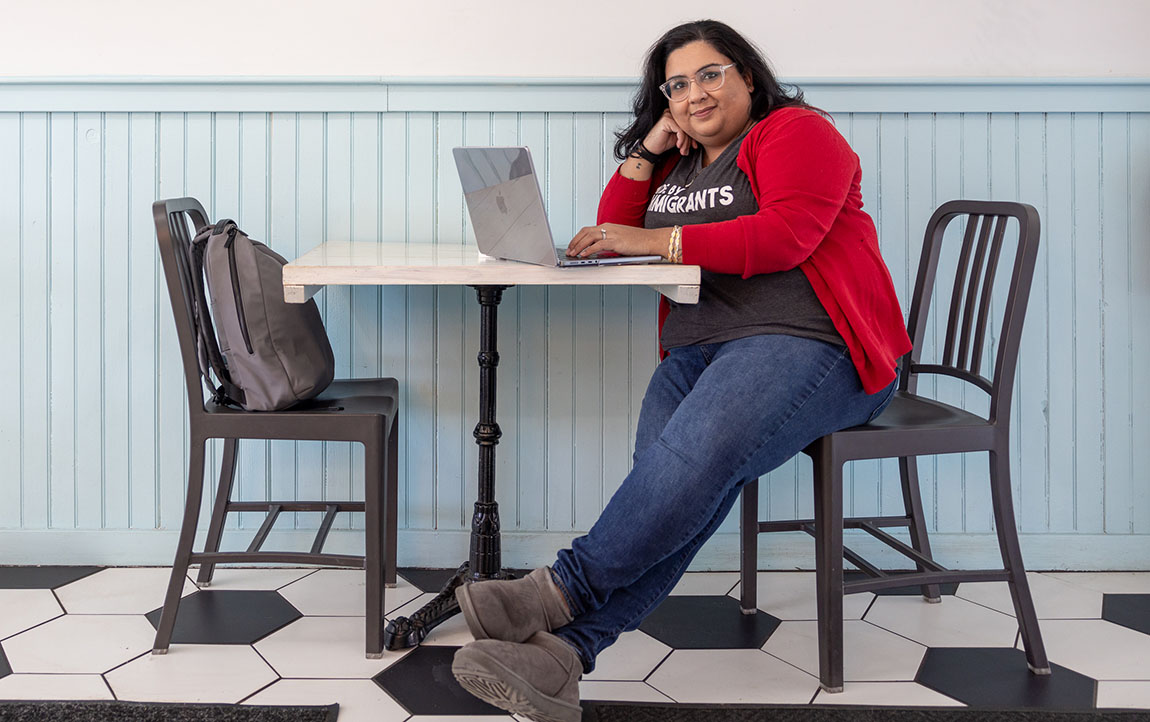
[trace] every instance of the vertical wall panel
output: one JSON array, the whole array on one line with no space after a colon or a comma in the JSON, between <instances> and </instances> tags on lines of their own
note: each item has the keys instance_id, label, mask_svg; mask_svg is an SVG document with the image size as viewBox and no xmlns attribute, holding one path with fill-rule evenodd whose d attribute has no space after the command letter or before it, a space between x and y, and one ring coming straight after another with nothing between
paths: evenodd
<instances>
[{"instance_id":1,"label":"vertical wall panel","mask_svg":"<svg viewBox=\"0 0 1150 722\"><path fill-rule=\"evenodd\" d=\"M1103 458L1098 479L1104 490L1104 532L1131 533L1133 525L1132 513L1134 470L1131 463L1133 409L1130 403L1130 392L1134 370L1131 341L1131 286L1132 270L1129 264L1130 218L1125 211L1130 195L1130 117L1125 114L1109 114L1102 117L1100 200L1100 212L1102 287L1102 344Z\"/></svg>"},{"instance_id":2,"label":"vertical wall panel","mask_svg":"<svg viewBox=\"0 0 1150 722\"><path fill-rule=\"evenodd\" d=\"M963 501L963 460L960 455L950 454L918 460L923 481L934 483L934 528L940 531L955 532L965 531L965 507ZM960 114L940 114L935 117L934 180L936 206L948 200L969 197L965 193L961 168L964 153L963 118ZM926 344L923 359L940 359L944 343L951 286L958 255L957 244L962 236L956 237L955 221L945 238L943 248L940 254L938 283L935 288L929 313L928 335L932 343ZM919 392L960 407L964 401L961 392L956 393L954 384L946 383L948 379L935 377L922 380Z\"/></svg>"},{"instance_id":3,"label":"vertical wall panel","mask_svg":"<svg viewBox=\"0 0 1150 722\"><path fill-rule=\"evenodd\" d=\"M135 211L147 208L156 197L158 119L156 114L140 112L129 115L129 206L133 211L128 218L129 246L128 300L129 434L130 507L132 528L143 529L157 528L158 520L159 482L157 456L157 338L158 258L150 214Z\"/></svg>"},{"instance_id":4,"label":"vertical wall panel","mask_svg":"<svg viewBox=\"0 0 1150 722\"><path fill-rule=\"evenodd\" d=\"M990 129L991 115L984 113L964 113L962 117L962 153L960 167L961 175L962 197L980 199L993 197L991 188ZM991 532L990 499L988 461L986 454L962 454L963 530L967 532ZM963 408L985 415L986 395L977 389L964 388L962 392Z\"/></svg>"},{"instance_id":5,"label":"vertical wall panel","mask_svg":"<svg viewBox=\"0 0 1150 722\"><path fill-rule=\"evenodd\" d=\"M75 403L76 394L75 379L76 354L75 339L75 201L76 185L75 166L76 118L72 113L54 113L50 115L49 138L49 155L50 159L48 251L49 255L49 308L48 329L50 468L49 526L63 528L75 527L76 482L75 471L76 422Z\"/></svg>"},{"instance_id":6,"label":"vertical wall panel","mask_svg":"<svg viewBox=\"0 0 1150 722\"><path fill-rule=\"evenodd\" d=\"M1100 190L1100 146L1101 116L1093 113L1079 113L1073 124L1073 187L1072 191L1074 287L1073 291L1075 324L1073 345L1075 376L1074 390L1075 530L1082 532L1099 533L1103 528L1102 440L1103 426L1102 399L1102 298L1104 278L1101 271L1102 260Z\"/></svg>"},{"instance_id":7,"label":"vertical wall panel","mask_svg":"<svg viewBox=\"0 0 1150 722\"><path fill-rule=\"evenodd\" d=\"M297 173L295 186L294 211L297 236L296 242L301 253L319 244L326 236L325 190L326 176L326 117L322 113L298 113L296 120L294 153ZM298 442L296 454L298 467L295 498L312 500L323 499L327 472L326 444L317 442ZM316 514L296 514L296 525L301 528L314 528L317 524ZM315 297L321 312L325 314L333 289L326 289Z\"/></svg>"},{"instance_id":8,"label":"vertical wall panel","mask_svg":"<svg viewBox=\"0 0 1150 722\"><path fill-rule=\"evenodd\" d=\"M129 341L131 330L128 311L130 294L129 220L131 216L129 173L130 126L129 115L122 113L109 113L104 116L103 208L104 264L102 315L103 331L101 362L104 374L104 406L102 415L104 492L103 497L104 528L120 529L129 527L131 522L131 491L129 406L131 398L129 383L131 367Z\"/></svg>"},{"instance_id":9,"label":"vertical wall panel","mask_svg":"<svg viewBox=\"0 0 1150 722\"><path fill-rule=\"evenodd\" d=\"M381 368L384 375L397 377L400 381L401 432L400 437L398 507L400 525L411 526L409 486L412 478L408 471L409 412L415 399L407 382L408 347L406 311L408 290L401 287L388 287L381 290L384 345L381 352ZM381 211L383 238L388 241L398 241L406 238L406 119L403 114L385 114L382 119L381 180L382 184Z\"/></svg>"},{"instance_id":10,"label":"vertical wall panel","mask_svg":"<svg viewBox=\"0 0 1150 722\"><path fill-rule=\"evenodd\" d=\"M10 340L21 339L23 293L22 288L22 178L21 115L14 113L0 113L0 287L5 289L5 302L0 305L0 334ZM0 505L0 528L20 528L22 524L23 495L25 487L22 463L23 395L17 390L10 394L9 402L0 406L0 458L4 459L8 473L0 475L0 493L8 502ZM5 378L22 388L22 353L0 353L0 378Z\"/></svg>"},{"instance_id":11,"label":"vertical wall panel","mask_svg":"<svg viewBox=\"0 0 1150 722\"><path fill-rule=\"evenodd\" d=\"M495 481L501 519L505 529L518 527L520 486L519 461L521 426L518 412L520 390L515 369L519 368L520 336L519 330L520 294L526 289L514 287L505 291L499 312L497 343L500 357L497 420L503 435L496 450ZM464 444L469 470L478 466L478 448L465 420L478 417L478 385L475 356L479 343L479 315L473 289L465 289L465 314L464 387L465 391ZM523 144L520 138L520 118L518 113L502 112L490 114L489 143L496 145L513 146ZM448 157L443 160L441 175L450 178L452 192L440 197L449 205L460 207L462 215L466 217L458 176L453 159ZM469 513L476 495L475 483L468 477L461 480L465 510Z\"/></svg>"},{"instance_id":12,"label":"vertical wall panel","mask_svg":"<svg viewBox=\"0 0 1150 722\"><path fill-rule=\"evenodd\" d=\"M470 528L470 520L477 494L478 448L473 433L479 417L479 384L477 359L480 342L480 315L475 288L460 288L463 329L462 350L461 416L458 420L464 471L455 486L465 522L458 528ZM511 398L514 382L505 369L515 366L515 348L512 343L515 333L517 289L507 289L503 294L498 313L497 342L500 354L500 362L497 368L497 394L499 401ZM510 461L515 451L514 439L509 438L516 428L513 408L500 402L496 418L504 435L496 449L496 500L508 499L506 510L511 519L515 516L515 475L506 474L504 463ZM506 113L497 123L497 113L467 113L465 117L464 143L471 145L492 144L497 131L506 139L511 130ZM463 208L462 193L453 157L445 157L439 168L439 174L448 178L444 185L446 194L438 200ZM445 238L440 242L459 243L458 231ZM469 217L463 213L469 224Z\"/></svg>"},{"instance_id":13,"label":"vertical wall panel","mask_svg":"<svg viewBox=\"0 0 1150 722\"><path fill-rule=\"evenodd\" d=\"M524 529L546 529L550 487L546 478L548 447L547 366L548 288L539 286L517 288L515 294L518 324L516 379L516 416L518 420L517 439L518 448L516 477L519 481L516 497L516 527ZM521 115L519 142L528 147L542 187L545 204L549 203L547 180L549 176L547 131L548 119L544 113L525 113Z\"/></svg>"},{"instance_id":14,"label":"vertical wall panel","mask_svg":"<svg viewBox=\"0 0 1150 722\"><path fill-rule=\"evenodd\" d=\"M547 528L553 530L575 529L574 468L574 454L571 441L574 437L575 384L574 369L574 330L578 321L574 290L570 287L547 287L547 298L547 465L545 470L547 489ZM548 214L552 232L556 237L574 234L573 203L563 201L575 197L574 117L570 114L553 113L548 116L547 184Z\"/></svg>"},{"instance_id":15,"label":"vertical wall panel","mask_svg":"<svg viewBox=\"0 0 1150 722\"><path fill-rule=\"evenodd\" d=\"M1150 438L1150 423L1146 409L1150 409L1150 374L1145 373L1141 361L1150 357L1150 333L1145 319L1150 308L1150 113L1139 113L1130 115L1130 146L1127 168L1129 191L1126 208L1128 234L1127 253L1130 276L1131 309L1130 318L1132 373L1130 384L1131 407L1135 412L1131 421L1131 467L1133 471L1132 532L1139 534L1150 533L1150 446L1144 441Z\"/></svg>"},{"instance_id":16,"label":"vertical wall panel","mask_svg":"<svg viewBox=\"0 0 1150 722\"><path fill-rule=\"evenodd\" d=\"M475 302L475 292L471 288L455 286L435 289L437 298L435 388L436 528L465 528L469 519L467 489L475 485L466 483L464 451L469 440L474 445L470 432L477 419L464 414L465 377L477 373L473 355L465 347L464 317ZM467 144L484 145L488 143L489 125L487 114L440 113L437 120L436 145L436 196L445 199L462 196L451 151L453 147ZM443 202L438 204L436 237L442 243L458 243L462 232L464 211L461 203ZM497 446L497 455L504 447Z\"/></svg>"},{"instance_id":17,"label":"vertical wall panel","mask_svg":"<svg viewBox=\"0 0 1150 722\"><path fill-rule=\"evenodd\" d=\"M1017 493L1015 500L1020 531L1027 533L1044 531L1049 528L1048 505L1048 482L1049 476L1048 453L1049 423L1047 399L1049 392L1047 354L1049 327L1048 299L1050 290L1047 285L1050 253L1046 184L1045 147L1045 123L1041 113L1022 114L1018 121L1018 199L1036 206L1042 227L1034 277L1028 303L1018 362L1018 390L1014 415L1018 430L1011 430L1020 461L1015 478Z\"/></svg>"},{"instance_id":18,"label":"vertical wall panel","mask_svg":"<svg viewBox=\"0 0 1150 722\"><path fill-rule=\"evenodd\" d=\"M936 144L936 117L931 114L910 115L906 135L906 216L903 222L902 232L906 249L906 271L900 292L901 306L905 317L909 315L909 305L917 275L926 225L940 201L935 191L938 156ZM935 460L929 457L916 460L924 512L929 526L935 524L936 492ZM934 337L933 331L937 326L928 326L927 347L924 351L928 358L933 351ZM901 479L889 483L901 497ZM924 391L934 390L929 379L924 382ZM884 512L902 507L884 507ZM896 291L900 280L895 276Z\"/></svg>"},{"instance_id":19,"label":"vertical wall panel","mask_svg":"<svg viewBox=\"0 0 1150 722\"><path fill-rule=\"evenodd\" d=\"M326 117L324 142L325 156L323 205L325 221L323 238L350 238L352 229L352 167L354 162L351 129L351 116L346 113L328 113ZM354 360L352 356L353 341L350 303L352 294L351 287L333 287L326 290L325 324L336 360L335 377L346 378L353 375ZM347 442L324 442L325 460L324 499L349 499L353 484L353 446L360 446ZM318 523L321 515L314 513L309 515ZM339 521L346 525L346 518Z\"/></svg>"},{"instance_id":20,"label":"vertical wall panel","mask_svg":"<svg viewBox=\"0 0 1150 722\"><path fill-rule=\"evenodd\" d=\"M1074 451L1075 385L1074 347L1075 323L1073 296L1074 288L1073 225L1072 131L1073 115L1065 113L1047 114L1046 129L1046 215L1043 219L1048 261L1046 272L1048 333L1046 360L1051 383L1059 383L1059 393L1051 393L1047 400L1050 435L1048 465L1049 531L1072 532L1075 527L1074 493L1075 475Z\"/></svg>"},{"instance_id":21,"label":"vertical wall panel","mask_svg":"<svg viewBox=\"0 0 1150 722\"><path fill-rule=\"evenodd\" d=\"M21 356L20 393L22 445L20 472L21 483L22 523L23 528L46 528L49 524L51 433L49 413L49 240L47 222L50 211L50 198L48 192L50 160L49 149L49 115L41 113L28 113L23 116L21 132L21 178L20 251L21 263L19 344Z\"/></svg>"},{"instance_id":22,"label":"vertical wall panel","mask_svg":"<svg viewBox=\"0 0 1150 722\"><path fill-rule=\"evenodd\" d=\"M406 378L408 391L404 433L406 450L409 454L407 472L409 525L418 528L436 528L436 518L435 417L436 394L435 383L437 288L416 286L408 289L407 319L408 361ZM412 113L406 121L406 216L408 242L433 242L435 223L435 180L434 117L429 113Z\"/></svg>"},{"instance_id":23,"label":"vertical wall panel","mask_svg":"<svg viewBox=\"0 0 1150 722\"><path fill-rule=\"evenodd\" d=\"M302 243L298 231L298 201L300 170L298 152L299 115L291 113L274 113L268 120L269 147L268 152L268 240L274 243L278 252L293 259L314 244L314 236ZM269 452L270 495L277 499L303 498L297 496L297 490L304 468L304 460L309 459L319 445L314 442L272 441ZM286 527L298 524L311 515L293 514L278 523Z\"/></svg>"},{"instance_id":24,"label":"vertical wall panel","mask_svg":"<svg viewBox=\"0 0 1150 722\"><path fill-rule=\"evenodd\" d=\"M603 394L603 314L609 310L603 308L603 287L582 286L575 288L574 299L575 306L573 435L574 467L574 516L576 529L589 529L602 509L603 465L603 424L605 412ZM601 179L603 160L600 116L582 113L575 116L574 208L573 227L570 232L556 231L555 242L561 246L571 239L576 229L595 224L599 196L602 192Z\"/></svg>"},{"instance_id":25,"label":"vertical wall panel","mask_svg":"<svg viewBox=\"0 0 1150 722\"><path fill-rule=\"evenodd\" d=\"M184 504L186 467L185 448L187 436L185 432L187 396L181 356L162 269L157 264L157 305L156 309L158 369L157 380L157 464L159 480L158 514L160 527L177 529L181 523ZM186 116L182 113L164 113L159 116L157 198L178 198L186 195ZM158 256L153 223L151 239L153 250ZM208 466L207 478L212 478L215 466Z\"/></svg>"}]
</instances>

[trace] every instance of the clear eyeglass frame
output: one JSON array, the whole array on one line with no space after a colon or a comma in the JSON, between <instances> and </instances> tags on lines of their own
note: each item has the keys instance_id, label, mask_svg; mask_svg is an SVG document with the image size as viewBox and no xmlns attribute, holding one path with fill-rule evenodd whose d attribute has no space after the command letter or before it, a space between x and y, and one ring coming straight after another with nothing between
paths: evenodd
<instances>
[{"instance_id":1,"label":"clear eyeglass frame","mask_svg":"<svg viewBox=\"0 0 1150 722\"><path fill-rule=\"evenodd\" d=\"M659 88L668 100L677 102L686 99L689 95L691 81L697 84L705 91L710 92L720 89L725 81L725 73L727 69L735 67L735 62L724 65L713 64L704 67L695 73L693 79L686 76L674 76L659 86Z\"/></svg>"}]
</instances>

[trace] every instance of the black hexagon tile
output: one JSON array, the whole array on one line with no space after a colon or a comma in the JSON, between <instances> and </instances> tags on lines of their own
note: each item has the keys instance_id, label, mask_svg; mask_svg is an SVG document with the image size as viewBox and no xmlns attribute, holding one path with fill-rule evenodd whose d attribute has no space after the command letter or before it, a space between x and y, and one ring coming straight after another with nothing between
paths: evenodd
<instances>
[{"instance_id":1,"label":"black hexagon tile","mask_svg":"<svg viewBox=\"0 0 1150 722\"><path fill-rule=\"evenodd\" d=\"M781 623L779 619L760 610L753 614L743 614L738 600L728 596L697 596L682 595L668 597L640 624L639 630L675 649L756 649L762 646Z\"/></svg>"},{"instance_id":2,"label":"black hexagon tile","mask_svg":"<svg viewBox=\"0 0 1150 722\"><path fill-rule=\"evenodd\" d=\"M12 674L12 669L6 657L2 646L0 646L0 679L8 675Z\"/></svg>"},{"instance_id":3,"label":"black hexagon tile","mask_svg":"<svg viewBox=\"0 0 1150 722\"><path fill-rule=\"evenodd\" d=\"M426 593L439 593L456 573L456 569L420 568L398 568L397 573L418 589ZM515 579L524 576L531 570L502 570Z\"/></svg>"},{"instance_id":4,"label":"black hexagon tile","mask_svg":"<svg viewBox=\"0 0 1150 722\"><path fill-rule=\"evenodd\" d=\"M1150 635L1150 594L1104 594L1103 599L1102 619Z\"/></svg>"},{"instance_id":5,"label":"black hexagon tile","mask_svg":"<svg viewBox=\"0 0 1150 722\"><path fill-rule=\"evenodd\" d=\"M469 715L508 715L505 711L483 702L463 689L454 678L451 672L453 657L459 647L430 645L419 647L375 676L372 680L414 715L464 716Z\"/></svg>"},{"instance_id":6,"label":"black hexagon tile","mask_svg":"<svg viewBox=\"0 0 1150 722\"><path fill-rule=\"evenodd\" d=\"M921 586L911 586L877 590L872 592L877 595L888 596L921 596ZM843 573L844 582L857 581L871 578L865 572L854 570L848 570ZM947 583L939 585L940 595L954 595L958 588L959 583ZM887 574L891 576L914 573L910 570L887 571Z\"/></svg>"},{"instance_id":7,"label":"black hexagon tile","mask_svg":"<svg viewBox=\"0 0 1150 722\"><path fill-rule=\"evenodd\" d=\"M0 589L55 589L78 580L102 570L102 567L90 566L21 566L17 567L0 567Z\"/></svg>"},{"instance_id":8,"label":"black hexagon tile","mask_svg":"<svg viewBox=\"0 0 1150 722\"><path fill-rule=\"evenodd\" d=\"M276 591L203 590L191 594L181 600L172 639L173 644L250 644L300 618L302 614ZM162 608L149 612L146 616L154 627L158 627Z\"/></svg>"},{"instance_id":9,"label":"black hexagon tile","mask_svg":"<svg viewBox=\"0 0 1150 722\"><path fill-rule=\"evenodd\" d=\"M418 589L426 593L438 593L455 574L457 570L449 569L407 568L398 568L397 573Z\"/></svg>"},{"instance_id":10,"label":"black hexagon tile","mask_svg":"<svg viewBox=\"0 0 1150 722\"><path fill-rule=\"evenodd\" d=\"M920 684L973 707L1062 709L1067 710L1090 709L1094 704L1096 680L1056 664L1051 665L1051 675L1035 675L1029 671L1023 650L1008 648L929 648L915 678Z\"/></svg>"}]
</instances>

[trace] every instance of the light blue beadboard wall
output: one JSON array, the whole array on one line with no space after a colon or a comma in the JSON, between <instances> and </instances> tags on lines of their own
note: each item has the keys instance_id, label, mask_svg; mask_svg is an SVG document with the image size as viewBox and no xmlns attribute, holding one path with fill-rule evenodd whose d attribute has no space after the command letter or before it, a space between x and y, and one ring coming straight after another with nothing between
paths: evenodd
<instances>
[{"instance_id":1,"label":"light blue beadboard wall","mask_svg":"<svg viewBox=\"0 0 1150 722\"><path fill-rule=\"evenodd\" d=\"M157 198L193 195L216 217L235 217L246 231L291 258L328 239L461 243L470 233L450 150L460 144L526 144L532 149L557 238L593 222L599 193L612 170L612 131L626 121L629 86L615 81L189 81L0 82L0 322L0 374L10 392L0 410L0 563L168 564L182 512L187 458L182 370L155 246L149 205ZM1044 233L1024 338L1014 415L1013 479L1026 558L1036 568L1150 568L1150 390L1144 360L1150 349L1150 82L804 82L809 100L828 110L863 162L864 192L901 300L910 294L925 222L937 204L956 197L1024 200L1040 211ZM497 485L508 564L542 564L574 534L589 527L625 474L642 392L655 363L656 294L646 288L509 289L500 310ZM451 567L466 555L476 463L478 311L470 288L329 288L318 296L342 376L398 376L403 404L399 507L401 563ZM985 456L957 455L922 461L923 497L940 556L959 565L988 565L995 560ZM342 444L243 442L238 489L242 497L332 498L362 493L361 451ZM859 516L897 510L901 500L894 462L857 463L848 474L846 507ZM764 479L763 514L777 519L811 515L810 464L803 458ZM811 546L800 536L763 538L764 563L781 568L812 565ZM699 567L736 568L733 516L699 557ZM977 409L982 400L940 382L938 396ZM303 514L279 526L312 528L318 520ZM348 532L332 543L356 546L358 535ZM255 529L258 515L231 524Z\"/></svg>"}]
</instances>

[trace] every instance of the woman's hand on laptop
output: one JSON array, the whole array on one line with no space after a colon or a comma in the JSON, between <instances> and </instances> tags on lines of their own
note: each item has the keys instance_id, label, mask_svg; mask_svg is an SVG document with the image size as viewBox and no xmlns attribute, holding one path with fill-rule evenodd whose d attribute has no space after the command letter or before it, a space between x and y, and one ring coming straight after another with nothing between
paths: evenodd
<instances>
[{"instance_id":1,"label":"woman's hand on laptop","mask_svg":"<svg viewBox=\"0 0 1150 722\"><path fill-rule=\"evenodd\" d=\"M566 253L571 257L587 257L598 254L615 254L627 256L656 255L667 257L671 232L671 228L647 229L612 223L604 223L582 228L569 243Z\"/></svg>"}]
</instances>

